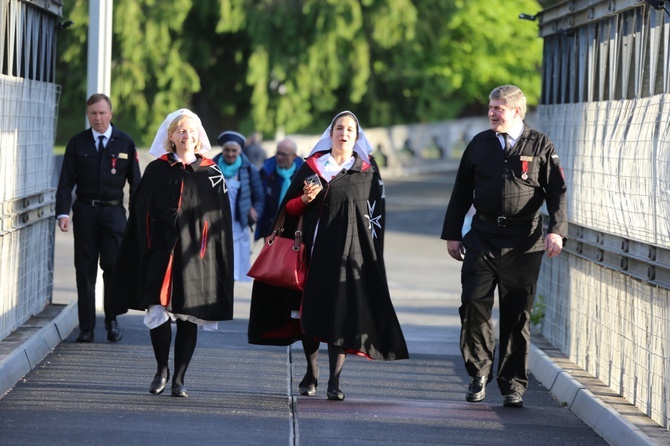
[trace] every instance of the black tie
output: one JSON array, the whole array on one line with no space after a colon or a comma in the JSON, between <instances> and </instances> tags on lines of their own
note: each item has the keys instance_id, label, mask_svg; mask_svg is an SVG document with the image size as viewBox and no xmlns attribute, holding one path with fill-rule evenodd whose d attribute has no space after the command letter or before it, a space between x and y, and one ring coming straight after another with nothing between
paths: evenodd
<instances>
[{"instance_id":1,"label":"black tie","mask_svg":"<svg viewBox=\"0 0 670 446\"><path fill-rule=\"evenodd\" d=\"M499 134L503 137L504 143L503 149L506 151L509 151L511 147L510 148L509 135L506 133L501 133Z\"/></svg>"},{"instance_id":2,"label":"black tie","mask_svg":"<svg viewBox=\"0 0 670 446\"><path fill-rule=\"evenodd\" d=\"M103 142L104 142L105 135L101 135L98 137L99 141L97 149L98 153L101 154L104 150L105 147Z\"/></svg>"}]
</instances>

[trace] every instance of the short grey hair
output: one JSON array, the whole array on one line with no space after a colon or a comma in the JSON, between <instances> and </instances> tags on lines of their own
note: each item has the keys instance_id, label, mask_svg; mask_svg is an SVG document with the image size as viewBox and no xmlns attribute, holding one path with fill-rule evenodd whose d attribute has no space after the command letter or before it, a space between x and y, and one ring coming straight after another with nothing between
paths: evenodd
<instances>
[{"instance_id":1,"label":"short grey hair","mask_svg":"<svg viewBox=\"0 0 670 446\"><path fill-rule=\"evenodd\" d=\"M492 90L489 96L489 100L504 100L507 106L514 109L518 109L521 119L525 118L527 106L526 105L526 98L522 91L519 87L512 85L503 85Z\"/></svg>"}]
</instances>

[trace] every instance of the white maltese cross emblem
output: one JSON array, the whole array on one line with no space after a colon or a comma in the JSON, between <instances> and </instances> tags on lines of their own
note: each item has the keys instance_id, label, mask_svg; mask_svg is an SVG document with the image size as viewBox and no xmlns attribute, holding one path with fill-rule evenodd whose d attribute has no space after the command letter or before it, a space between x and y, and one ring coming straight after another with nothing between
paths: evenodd
<instances>
[{"instance_id":1,"label":"white maltese cross emblem","mask_svg":"<svg viewBox=\"0 0 670 446\"><path fill-rule=\"evenodd\" d=\"M367 202L368 212L365 216L369 220L368 229L370 229L372 233L373 238L377 238L375 227L379 228L381 231L381 223L380 225L381 214L374 216L375 209L376 205L376 201L371 204L368 200Z\"/></svg>"},{"instance_id":2,"label":"white maltese cross emblem","mask_svg":"<svg viewBox=\"0 0 670 446\"><path fill-rule=\"evenodd\" d=\"M218 173L213 176L210 176L209 178L211 182L213 187L217 186L219 183L223 182L223 192L227 194L227 189L224 177L222 172L218 165L213 165L209 167L214 170Z\"/></svg>"}]
</instances>

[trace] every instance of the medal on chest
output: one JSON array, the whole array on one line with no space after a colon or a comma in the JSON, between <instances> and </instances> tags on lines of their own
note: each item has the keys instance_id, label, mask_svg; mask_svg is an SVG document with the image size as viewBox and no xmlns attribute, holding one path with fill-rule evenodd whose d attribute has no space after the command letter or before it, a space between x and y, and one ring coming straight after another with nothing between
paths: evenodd
<instances>
[{"instance_id":1,"label":"medal on chest","mask_svg":"<svg viewBox=\"0 0 670 446\"><path fill-rule=\"evenodd\" d=\"M116 174L116 164L117 160L115 157L111 159L111 166L112 164L111 172L112 174Z\"/></svg>"},{"instance_id":2,"label":"medal on chest","mask_svg":"<svg viewBox=\"0 0 670 446\"><path fill-rule=\"evenodd\" d=\"M521 163L521 179L526 180L528 179L528 176L529 162L532 162L533 158L533 157L526 156L522 156L520 157Z\"/></svg>"}]
</instances>

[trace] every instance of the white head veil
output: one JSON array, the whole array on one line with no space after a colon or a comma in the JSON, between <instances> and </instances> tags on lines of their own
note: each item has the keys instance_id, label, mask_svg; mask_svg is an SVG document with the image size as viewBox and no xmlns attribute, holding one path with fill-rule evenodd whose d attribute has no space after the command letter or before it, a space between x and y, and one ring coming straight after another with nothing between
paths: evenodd
<instances>
[{"instance_id":1,"label":"white head veil","mask_svg":"<svg viewBox=\"0 0 670 446\"><path fill-rule=\"evenodd\" d=\"M356 116L351 111L344 111L337 114L309 154L308 157L317 152L326 151L330 150L332 147L331 131L333 123L340 117L345 114L349 114L354 117L357 124L359 137L355 144L353 149L364 161L369 162L369 158L368 156L373 150Z\"/></svg>"},{"instance_id":2,"label":"white head veil","mask_svg":"<svg viewBox=\"0 0 670 446\"><path fill-rule=\"evenodd\" d=\"M165 147L165 143L168 138L168 127L175 119L181 115L187 115L194 120L198 128L200 149L198 153L202 153L212 149L206 133L198 116L194 113L187 109L180 109L169 114L159 128L148 153L158 158L167 153L168 153Z\"/></svg>"}]
</instances>

